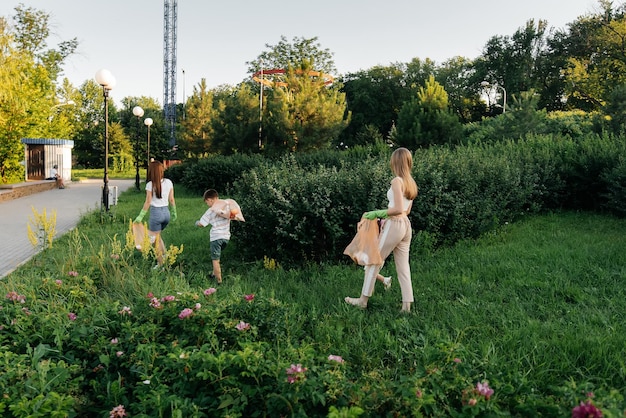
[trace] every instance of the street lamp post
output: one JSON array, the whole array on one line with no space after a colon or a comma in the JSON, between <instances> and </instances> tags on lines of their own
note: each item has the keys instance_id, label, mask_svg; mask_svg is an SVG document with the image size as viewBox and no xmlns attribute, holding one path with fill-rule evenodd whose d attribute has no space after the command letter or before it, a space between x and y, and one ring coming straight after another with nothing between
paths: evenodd
<instances>
[{"instance_id":1,"label":"street lamp post","mask_svg":"<svg viewBox=\"0 0 626 418\"><path fill-rule=\"evenodd\" d=\"M497 84L493 85L487 81L481 81L481 86L485 88L489 87L490 88L499 88L502 90L503 96L503 113L507 112L506 111L507 95L505 88Z\"/></svg>"},{"instance_id":2,"label":"street lamp post","mask_svg":"<svg viewBox=\"0 0 626 418\"><path fill-rule=\"evenodd\" d=\"M108 213L109 209L109 197L108 174L108 118L108 103L109 91L112 90L115 85L116 81L114 77L109 70L101 69L95 74L95 78L98 84L102 86L103 90L104 106L104 119L105 131L104 135L105 149L104 174L103 179L102 205Z\"/></svg>"},{"instance_id":3,"label":"street lamp post","mask_svg":"<svg viewBox=\"0 0 626 418\"><path fill-rule=\"evenodd\" d=\"M144 110L139 106L135 106L132 111L135 116L137 116L136 144L135 145L135 161L136 171L135 182L135 186L138 192L140 189L139 162L139 152L140 130L140 119L144 114Z\"/></svg>"},{"instance_id":4,"label":"street lamp post","mask_svg":"<svg viewBox=\"0 0 626 418\"><path fill-rule=\"evenodd\" d=\"M150 128L153 123L153 119L151 118L145 118L144 123L147 127L147 164L148 162L146 177L148 181L149 174L150 158Z\"/></svg>"}]
</instances>

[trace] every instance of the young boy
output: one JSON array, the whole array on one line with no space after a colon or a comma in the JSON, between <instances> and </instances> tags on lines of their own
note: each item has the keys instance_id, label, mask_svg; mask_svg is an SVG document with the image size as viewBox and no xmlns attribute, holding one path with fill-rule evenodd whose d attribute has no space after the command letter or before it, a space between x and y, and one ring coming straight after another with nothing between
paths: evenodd
<instances>
[{"instance_id":1,"label":"young boy","mask_svg":"<svg viewBox=\"0 0 626 418\"><path fill-rule=\"evenodd\" d=\"M225 209L222 209L222 202L219 198L217 191L213 189L204 191L203 198L209 209L203 215L200 220L196 221L196 226L201 227L205 227L211 224L210 235L210 253L212 261L213 272L218 284L222 284L222 277L220 261L222 251L227 245L230 239L230 210L224 206Z\"/></svg>"}]
</instances>

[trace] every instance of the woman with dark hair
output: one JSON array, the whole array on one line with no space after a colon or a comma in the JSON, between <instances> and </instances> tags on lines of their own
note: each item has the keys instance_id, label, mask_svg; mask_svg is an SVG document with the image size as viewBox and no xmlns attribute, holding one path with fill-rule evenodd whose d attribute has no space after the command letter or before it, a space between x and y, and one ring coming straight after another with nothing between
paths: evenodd
<instances>
[{"instance_id":1,"label":"woman with dark hair","mask_svg":"<svg viewBox=\"0 0 626 418\"><path fill-rule=\"evenodd\" d=\"M149 208L150 212L148 227L148 233L151 244L155 246L158 266L162 265L163 261L163 252L164 244L162 244L161 232L169 224L170 220L175 222L177 215L174 194L174 189L172 181L164 177L164 167L162 163L158 161L151 161L149 165L149 180L146 185L146 198L143 207L134 222L141 223Z\"/></svg>"}]
</instances>

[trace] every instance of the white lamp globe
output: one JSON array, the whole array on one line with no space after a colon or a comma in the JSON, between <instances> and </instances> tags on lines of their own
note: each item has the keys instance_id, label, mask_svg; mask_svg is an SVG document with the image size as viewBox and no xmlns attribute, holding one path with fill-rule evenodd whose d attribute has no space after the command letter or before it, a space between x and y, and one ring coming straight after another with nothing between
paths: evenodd
<instances>
[{"instance_id":1,"label":"white lamp globe","mask_svg":"<svg viewBox=\"0 0 626 418\"><path fill-rule=\"evenodd\" d=\"M109 90L111 90L115 86L116 82L115 78L109 70L105 69L101 69L96 72L95 77L98 84Z\"/></svg>"},{"instance_id":2,"label":"white lamp globe","mask_svg":"<svg viewBox=\"0 0 626 418\"><path fill-rule=\"evenodd\" d=\"M140 118L141 117L144 115L144 110L139 106L135 106L132 110L133 115L134 115Z\"/></svg>"}]
</instances>

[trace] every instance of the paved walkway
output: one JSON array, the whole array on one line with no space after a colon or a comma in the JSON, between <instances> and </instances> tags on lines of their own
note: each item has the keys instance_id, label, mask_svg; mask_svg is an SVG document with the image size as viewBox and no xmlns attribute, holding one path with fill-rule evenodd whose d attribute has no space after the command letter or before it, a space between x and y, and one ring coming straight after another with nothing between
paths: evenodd
<instances>
[{"instance_id":1,"label":"paved walkway","mask_svg":"<svg viewBox=\"0 0 626 418\"><path fill-rule=\"evenodd\" d=\"M39 214L45 209L48 216L56 210L57 222L56 229L58 237L74 228L83 215L94 210L99 210L102 193L102 180L93 179L79 182L67 183L65 190L53 189L0 203L0 278L6 276L16 268L30 259L37 252L28 239L27 225L33 216L33 206ZM134 186L134 180L109 180L109 187L118 186L118 195L124 191Z\"/></svg>"}]
</instances>

